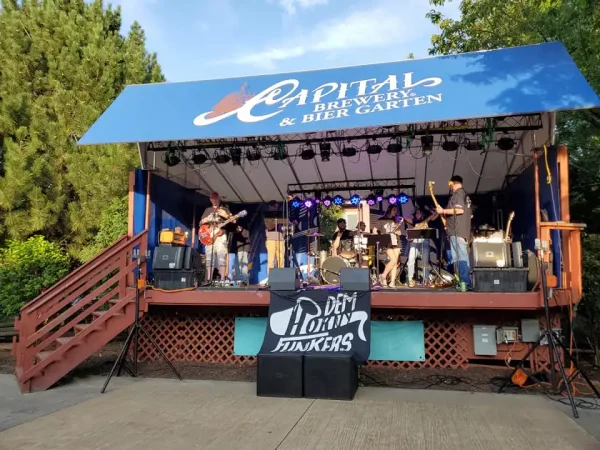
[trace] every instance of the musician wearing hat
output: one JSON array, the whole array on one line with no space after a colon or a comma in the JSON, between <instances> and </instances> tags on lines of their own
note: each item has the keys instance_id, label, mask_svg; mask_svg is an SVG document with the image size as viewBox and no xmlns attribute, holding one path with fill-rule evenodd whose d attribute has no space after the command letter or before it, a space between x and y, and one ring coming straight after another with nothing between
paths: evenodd
<instances>
[{"instance_id":1,"label":"musician wearing hat","mask_svg":"<svg viewBox=\"0 0 600 450\"><path fill-rule=\"evenodd\" d=\"M440 214L447 216L447 233L449 237L452 260L455 265L455 273L457 273L461 282L464 282L467 289L471 288L469 257L467 249L471 231L472 206L470 197L463 188L463 180L461 176L455 175L450 179L449 186L451 190L451 195L446 209L439 207L435 210Z\"/></svg>"},{"instance_id":2,"label":"musician wearing hat","mask_svg":"<svg viewBox=\"0 0 600 450\"><path fill-rule=\"evenodd\" d=\"M214 275L214 269L217 269L219 275L223 280L226 276L227 259L229 234L232 231L230 227L224 227L225 233L216 236L212 245L206 245L205 250L207 271L207 280L210 281ZM220 194L213 191L210 195L211 206L205 209L200 222L200 226L205 225L210 225L214 230L218 230L231 216L229 209L221 203Z\"/></svg>"}]
</instances>

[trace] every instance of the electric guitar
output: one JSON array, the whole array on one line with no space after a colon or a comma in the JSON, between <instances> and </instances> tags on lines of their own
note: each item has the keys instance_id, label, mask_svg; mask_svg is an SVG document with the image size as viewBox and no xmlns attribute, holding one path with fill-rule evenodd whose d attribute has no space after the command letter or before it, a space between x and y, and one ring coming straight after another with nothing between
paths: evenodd
<instances>
[{"instance_id":1,"label":"electric guitar","mask_svg":"<svg viewBox=\"0 0 600 450\"><path fill-rule=\"evenodd\" d=\"M425 219L416 225L415 225L411 228L415 230L425 229L429 228L429 222L435 219L440 215L436 212L432 213L431 212L430 208L425 208L427 211L431 213L426 219Z\"/></svg>"},{"instance_id":2,"label":"electric guitar","mask_svg":"<svg viewBox=\"0 0 600 450\"><path fill-rule=\"evenodd\" d=\"M504 238L504 242L509 242L509 238L511 226L515 215L514 211L512 212L511 212L508 219L506 232Z\"/></svg>"},{"instance_id":3,"label":"electric guitar","mask_svg":"<svg viewBox=\"0 0 600 450\"><path fill-rule=\"evenodd\" d=\"M239 213L230 217L224 222L218 225L214 225L206 224L201 225L198 234L199 239L202 244L206 246L208 245L212 245L216 239L218 237L224 234L224 230L222 228L226 225L238 219L247 215L247 211L244 210Z\"/></svg>"},{"instance_id":4,"label":"electric guitar","mask_svg":"<svg viewBox=\"0 0 600 450\"><path fill-rule=\"evenodd\" d=\"M433 187L435 183L435 181L429 181L429 188L430 194L436 208L440 208L440 206L435 196ZM444 229L447 229L447 222L446 218L442 215L440 215L440 217L442 221Z\"/></svg>"}]
</instances>

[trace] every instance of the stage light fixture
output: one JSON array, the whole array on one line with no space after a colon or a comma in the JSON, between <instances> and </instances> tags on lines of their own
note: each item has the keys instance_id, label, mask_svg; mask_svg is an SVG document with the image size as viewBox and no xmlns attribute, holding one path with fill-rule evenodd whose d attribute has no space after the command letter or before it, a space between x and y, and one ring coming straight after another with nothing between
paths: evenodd
<instances>
[{"instance_id":1,"label":"stage light fixture","mask_svg":"<svg viewBox=\"0 0 600 450\"><path fill-rule=\"evenodd\" d=\"M408 203L409 199L408 195L402 193L398 196L397 200L399 204L404 204Z\"/></svg>"},{"instance_id":2,"label":"stage light fixture","mask_svg":"<svg viewBox=\"0 0 600 450\"><path fill-rule=\"evenodd\" d=\"M393 194L392 194L388 196L387 201L389 205L395 205L397 202L397 196Z\"/></svg>"},{"instance_id":3,"label":"stage light fixture","mask_svg":"<svg viewBox=\"0 0 600 450\"><path fill-rule=\"evenodd\" d=\"M308 198L304 200L304 206L307 208L311 208L315 203L314 199Z\"/></svg>"},{"instance_id":4,"label":"stage light fixture","mask_svg":"<svg viewBox=\"0 0 600 450\"><path fill-rule=\"evenodd\" d=\"M454 140L449 141L447 136L444 136L444 141L442 145L442 149L449 152L456 151L459 149L459 143Z\"/></svg>"},{"instance_id":5,"label":"stage light fixture","mask_svg":"<svg viewBox=\"0 0 600 450\"><path fill-rule=\"evenodd\" d=\"M242 152L240 148L238 147L233 147L230 149L230 153L232 164L235 166L240 166L241 164L241 158Z\"/></svg>"},{"instance_id":6,"label":"stage light fixture","mask_svg":"<svg viewBox=\"0 0 600 450\"><path fill-rule=\"evenodd\" d=\"M261 152L259 148L256 147L258 146L253 146L252 149L248 149L246 152L246 158L248 161L253 162L257 161L261 159Z\"/></svg>"},{"instance_id":7,"label":"stage light fixture","mask_svg":"<svg viewBox=\"0 0 600 450\"><path fill-rule=\"evenodd\" d=\"M368 205L370 206L374 206L377 202L376 197L374 194L371 194L367 196L366 200Z\"/></svg>"},{"instance_id":8,"label":"stage light fixture","mask_svg":"<svg viewBox=\"0 0 600 450\"><path fill-rule=\"evenodd\" d=\"M173 167L177 165L181 162L181 158L177 155L175 151L174 151L170 149L163 153L162 159L165 164L169 167Z\"/></svg>"},{"instance_id":9,"label":"stage light fixture","mask_svg":"<svg viewBox=\"0 0 600 450\"><path fill-rule=\"evenodd\" d=\"M201 152L202 153L195 153L192 157L192 163L195 165L200 165L206 163L208 159L205 153Z\"/></svg>"},{"instance_id":10,"label":"stage light fixture","mask_svg":"<svg viewBox=\"0 0 600 450\"><path fill-rule=\"evenodd\" d=\"M381 195L377 195L376 198L377 202L379 202L383 201L383 196Z\"/></svg>"},{"instance_id":11,"label":"stage light fixture","mask_svg":"<svg viewBox=\"0 0 600 450\"><path fill-rule=\"evenodd\" d=\"M291 200L290 204L291 203L292 208L300 208L302 204L302 202L298 197L295 197Z\"/></svg>"},{"instance_id":12,"label":"stage light fixture","mask_svg":"<svg viewBox=\"0 0 600 450\"><path fill-rule=\"evenodd\" d=\"M515 144L515 141L510 137L508 136L504 136L499 139L497 143L497 147L501 150L506 151L512 150Z\"/></svg>"},{"instance_id":13,"label":"stage light fixture","mask_svg":"<svg viewBox=\"0 0 600 450\"><path fill-rule=\"evenodd\" d=\"M383 201L383 196L384 190L379 188L377 189L375 189L374 194L375 192L377 202L379 202Z\"/></svg>"},{"instance_id":14,"label":"stage light fixture","mask_svg":"<svg viewBox=\"0 0 600 450\"><path fill-rule=\"evenodd\" d=\"M331 196L327 195L323 200L322 202L325 207L330 207L332 203L332 200Z\"/></svg>"},{"instance_id":15,"label":"stage light fixture","mask_svg":"<svg viewBox=\"0 0 600 450\"><path fill-rule=\"evenodd\" d=\"M313 148L310 143L307 143L305 147L302 149L301 154L301 159L306 161L311 160L315 157L316 154L314 149Z\"/></svg>"},{"instance_id":16,"label":"stage light fixture","mask_svg":"<svg viewBox=\"0 0 600 450\"><path fill-rule=\"evenodd\" d=\"M356 155L357 154L357 150L354 147L350 146L344 146L341 153L342 153L342 156L347 157L352 157Z\"/></svg>"},{"instance_id":17,"label":"stage light fixture","mask_svg":"<svg viewBox=\"0 0 600 450\"><path fill-rule=\"evenodd\" d=\"M320 154L322 163L323 162L328 162L330 161L331 151L331 144L327 142L321 142L319 145Z\"/></svg>"},{"instance_id":18,"label":"stage light fixture","mask_svg":"<svg viewBox=\"0 0 600 450\"><path fill-rule=\"evenodd\" d=\"M214 157L214 161L218 164L224 164L228 163L231 159L229 155L227 153L221 152Z\"/></svg>"},{"instance_id":19,"label":"stage light fixture","mask_svg":"<svg viewBox=\"0 0 600 450\"><path fill-rule=\"evenodd\" d=\"M393 154L401 153L402 151L402 143L401 138L396 138L395 140L390 142L388 145L387 149L388 153Z\"/></svg>"},{"instance_id":20,"label":"stage light fixture","mask_svg":"<svg viewBox=\"0 0 600 450\"><path fill-rule=\"evenodd\" d=\"M356 206L357 205L359 204L361 199L360 195L356 194L355 194L351 196L350 200L351 204Z\"/></svg>"},{"instance_id":21,"label":"stage light fixture","mask_svg":"<svg viewBox=\"0 0 600 450\"><path fill-rule=\"evenodd\" d=\"M465 148L469 151L483 151L484 147L482 143L476 140L475 141L471 141L467 139L465 144Z\"/></svg>"},{"instance_id":22,"label":"stage light fixture","mask_svg":"<svg viewBox=\"0 0 600 450\"><path fill-rule=\"evenodd\" d=\"M343 205L344 201L344 198L340 195L335 195L333 199L333 204L339 206Z\"/></svg>"},{"instance_id":23,"label":"stage light fixture","mask_svg":"<svg viewBox=\"0 0 600 450\"><path fill-rule=\"evenodd\" d=\"M381 145L380 145L376 143L368 145L366 152L370 155L376 155L381 153L382 149Z\"/></svg>"},{"instance_id":24,"label":"stage light fixture","mask_svg":"<svg viewBox=\"0 0 600 450\"><path fill-rule=\"evenodd\" d=\"M421 140L423 155L425 156L429 156L432 154L433 148L433 143L434 139L433 136L429 135L424 135L426 136L421 136Z\"/></svg>"}]
</instances>

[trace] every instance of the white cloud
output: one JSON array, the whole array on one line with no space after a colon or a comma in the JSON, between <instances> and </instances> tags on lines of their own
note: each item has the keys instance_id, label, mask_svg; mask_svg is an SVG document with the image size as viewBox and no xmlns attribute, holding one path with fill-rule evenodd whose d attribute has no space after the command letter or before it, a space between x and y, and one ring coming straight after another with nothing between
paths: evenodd
<instances>
[{"instance_id":1,"label":"white cloud","mask_svg":"<svg viewBox=\"0 0 600 450\"><path fill-rule=\"evenodd\" d=\"M303 9L307 9L315 6L328 4L328 0L277 0L278 4L283 8L288 15L294 15L297 11L298 8Z\"/></svg>"},{"instance_id":2,"label":"white cloud","mask_svg":"<svg viewBox=\"0 0 600 450\"><path fill-rule=\"evenodd\" d=\"M294 40L282 45L267 48L263 50L216 62L215 64L229 64L252 65L262 69L271 70L275 68L277 62L303 56L312 53L326 53L353 50L362 50L398 46L429 34L430 30L423 26L424 16L428 9L428 2L421 0L411 0L404 2L399 2L392 0L386 0L366 9L359 9L351 12L339 18L334 18L319 22L300 39ZM307 2L319 0L302 0Z\"/></svg>"}]
</instances>

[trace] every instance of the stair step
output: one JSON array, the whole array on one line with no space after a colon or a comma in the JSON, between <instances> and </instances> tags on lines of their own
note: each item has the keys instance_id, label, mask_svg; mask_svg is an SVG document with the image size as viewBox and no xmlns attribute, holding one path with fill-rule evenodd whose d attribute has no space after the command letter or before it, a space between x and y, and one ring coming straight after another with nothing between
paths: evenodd
<instances>
[{"instance_id":1,"label":"stair step","mask_svg":"<svg viewBox=\"0 0 600 450\"><path fill-rule=\"evenodd\" d=\"M62 346L62 345L66 345L69 341L73 339L73 337L60 337L59 339L58 337L56 341Z\"/></svg>"},{"instance_id":2,"label":"stair step","mask_svg":"<svg viewBox=\"0 0 600 450\"><path fill-rule=\"evenodd\" d=\"M81 324L77 324L74 326L75 330L82 331L86 329L86 328L91 325L87 323L79 323Z\"/></svg>"},{"instance_id":3,"label":"stair step","mask_svg":"<svg viewBox=\"0 0 600 450\"><path fill-rule=\"evenodd\" d=\"M40 361L45 359L53 353L53 351L45 351L37 353L37 357L41 360Z\"/></svg>"},{"instance_id":4,"label":"stair step","mask_svg":"<svg viewBox=\"0 0 600 450\"><path fill-rule=\"evenodd\" d=\"M104 315L107 311L96 311L92 312L92 314L93 316L98 318Z\"/></svg>"}]
</instances>

